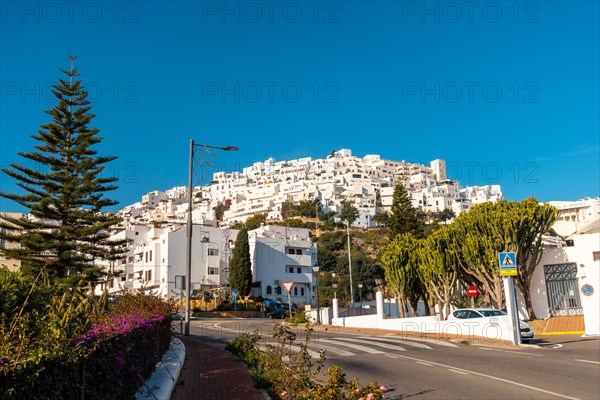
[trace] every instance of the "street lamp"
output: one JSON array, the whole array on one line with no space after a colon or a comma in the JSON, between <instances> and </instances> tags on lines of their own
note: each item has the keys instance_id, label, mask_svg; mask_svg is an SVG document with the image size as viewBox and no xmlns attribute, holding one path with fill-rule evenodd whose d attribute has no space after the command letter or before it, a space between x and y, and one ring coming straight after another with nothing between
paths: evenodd
<instances>
[{"instance_id":1,"label":"street lamp","mask_svg":"<svg viewBox=\"0 0 600 400\"><path fill-rule=\"evenodd\" d=\"M351 312L354 306L353 288L352 277L352 271L351 250L351 243L350 239L349 222L350 221L346 220L347 232L347 240L348 254L349 270L350 292L351 299L350 300L350 308Z\"/></svg>"},{"instance_id":2,"label":"street lamp","mask_svg":"<svg viewBox=\"0 0 600 400\"><path fill-rule=\"evenodd\" d=\"M364 284L360 283L358 285L359 290L360 308L359 314L363 313L362 312L362 291L363 285Z\"/></svg>"},{"instance_id":3,"label":"street lamp","mask_svg":"<svg viewBox=\"0 0 600 400\"><path fill-rule=\"evenodd\" d=\"M190 140L189 159L189 174L188 197L187 235L186 260L186 283L185 281L186 299L185 330L184 335L189 337L190 331L190 312L191 304L190 300L191 284L192 228L193 185L194 163L195 149L196 147L200 148L199 153L203 155L210 154L209 149L217 149L225 151L236 151L239 149L234 146L230 146L220 147L203 144L196 144L193 139ZM200 165L212 164L212 159L206 163L200 162Z\"/></svg>"},{"instance_id":4,"label":"street lamp","mask_svg":"<svg viewBox=\"0 0 600 400\"><path fill-rule=\"evenodd\" d=\"M319 302L319 275L318 275L320 267L316 261L313 267L313 272L316 276L316 296L317 316L317 325L321 324L320 323Z\"/></svg>"}]
</instances>

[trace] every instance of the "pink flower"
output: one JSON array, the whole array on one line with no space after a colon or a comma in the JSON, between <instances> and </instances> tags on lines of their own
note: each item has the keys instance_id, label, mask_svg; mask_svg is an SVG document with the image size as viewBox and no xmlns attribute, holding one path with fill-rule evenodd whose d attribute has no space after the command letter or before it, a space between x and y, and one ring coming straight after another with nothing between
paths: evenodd
<instances>
[{"instance_id":1,"label":"pink flower","mask_svg":"<svg viewBox=\"0 0 600 400\"><path fill-rule=\"evenodd\" d=\"M388 388L386 386L382 385L379 387L380 390L385 393L386 391L387 393Z\"/></svg>"}]
</instances>

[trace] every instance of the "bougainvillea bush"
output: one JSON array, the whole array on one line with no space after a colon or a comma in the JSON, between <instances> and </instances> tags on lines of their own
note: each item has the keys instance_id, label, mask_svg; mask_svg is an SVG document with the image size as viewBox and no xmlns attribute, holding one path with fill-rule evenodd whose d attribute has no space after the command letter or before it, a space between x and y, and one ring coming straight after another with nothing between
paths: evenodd
<instances>
[{"instance_id":1,"label":"bougainvillea bush","mask_svg":"<svg viewBox=\"0 0 600 400\"><path fill-rule=\"evenodd\" d=\"M87 290L64 290L42 276L34 278L0 269L0 399L80 399L83 395L87 399L132 398L143 379L151 374L155 365L169 346L172 304L155 296L139 294L128 294L116 297L115 302L109 306L107 294L96 300Z\"/></svg>"}]
</instances>

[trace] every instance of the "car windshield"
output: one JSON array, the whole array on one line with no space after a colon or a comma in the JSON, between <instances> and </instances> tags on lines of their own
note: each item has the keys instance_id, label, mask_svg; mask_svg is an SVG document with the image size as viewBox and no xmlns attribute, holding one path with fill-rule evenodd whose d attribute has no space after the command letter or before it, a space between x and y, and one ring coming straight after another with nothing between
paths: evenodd
<instances>
[{"instance_id":1,"label":"car windshield","mask_svg":"<svg viewBox=\"0 0 600 400\"><path fill-rule=\"evenodd\" d=\"M490 317L506 315L505 313L500 310L479 310L479 311L482 315L486 317Z\"/></svg>"}]
</instances>

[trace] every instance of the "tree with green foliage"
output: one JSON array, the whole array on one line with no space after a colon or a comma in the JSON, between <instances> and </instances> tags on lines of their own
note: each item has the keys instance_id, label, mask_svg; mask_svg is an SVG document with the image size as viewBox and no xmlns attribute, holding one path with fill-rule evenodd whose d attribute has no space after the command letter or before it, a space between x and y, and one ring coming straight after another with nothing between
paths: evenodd
<instances>
[{"instance_id":1,"label":"tree with green foliage","mask_svg":"<svg viewBox=\"0 0 600 400\"><path fill-rule=\"evenodd\" d=\"M390 217L388 212L384 211L377 211L374 216L374 220L378 226L385 226L388 224L389 220Z\"/></svg>"},{"instance_id":2,"label":"tree with green foliage","mask_svg":"<svg viewBox=\"0 0 600 400\"><path fill-rule=\"evenodd\" d=\"M266 219L266 215L264 214L255 214L247 219L245 223L245 228L248 232L249 231L259 228L261 225L265 223Z\"/></svg>"},{"instance_id":3,"label":"tree with green foliage","mask_svg":"<svg viewBox=\"0 0 600 400\"><path fill-rule=\"evenodd\" d=\"M404 233L397 236L385 246L381 259L385 269L385 278L388 288L396 297L399 301L400 311L400 317L407 317L406 310L406 306L409 305L414 316L416 314L417 305L420 298L424 296L425 287L419 276L419 262L420 264L419 252L423 242L415 238L410 233Z\"/></svg>"},{"instance_id":4,"label":"tree with green foliage","mask_svg":"<svg viewBox=\"0 0 600 400\"><path fill-rule=\"evenodd\" d=\"M345 225L351 226L358 217L359 215L359 211L351 200L345 200L341 202L342 206L340 213L340 218Z\"/></svg>"},{"instance_id":5,"label":"tree with green foliage","mask_svg":"<svg viewBox=\"0 0 600 400\"><path fill-rule=\"evenodd\" d=\"M22 271L37 276L40 270L53 278L60 279L70 286L85 285L87 281L96 284L106 275L96 261L100 259L108 260L120 258L123 253L122 242L110 242L106 231L121 220L112 213L103 212L104 208L118 204L105 196L106 192L115 190L116 177L101 176L106 164L114 160L115 156L99 156L95 148L102 140L97 129L89 126L95 115L90 112L91 108L87 99L88 93L78 78L80 74L73 65L76 57L71 56L71 69L63 71L67 78L53 85L53 92L58 104L46 112L51 118L50 122L42 125L37 134L30 135L38 142L35 146L36 151L17 153L31 164L12 163L1 171L15 179L26 194L0 192L0 196L11 200L30 210L31 218L15 218L4 214L0 239L18 243L19 247L2 250L4 256L22 261ZM44 168L34 168L34 164Z\"/></svg>"},{"instance_id":6,"label":"tree with green foliage","mask_svg":"<svg viewBox=\"0 0 600 400\"><path fill-rule=\"evenodd\" d=\"M409 233L416 238L422 238L424 230L423 226L424 224L417 214L417 210L413 207L407 192L402 183L398 183L394 190L391 211L387 225L389 230L389 238L391 240L400 234Z\"/></svg>"},{"instance_id":7,"label":"tree with green foliage","mask_svg":"<svg viewBox=\"0 0 600 400\"><path fill-rule=\"evenodd\" d=\"M249 244L248 231L246 228L242 228L237 235L235 246L229 266L229 278L231 288L239 290L240 294L244 296L250 294L253 276L252 275L250 249Z\"/></svg>"},{"instance_id":8,"label":"tree with green foliage","mask_svg":"<svg viewBox=\"0 0 600 400\"><path fill-rule=\"evenodd\" d=\"M439 304L439 308L445 318L449 315L451 308L451 304L459 277L459 270L460 248L457 242L454 234L450 227L445 226L432 233L432 235L424 239L424 246L420 247L419 256L421 260L418 271L420 278L426 289L432 302Z\"/></svg>"},{"instance_id":9,"label":"tree with green foliage","mask_svg":"<svg viewBox=\"0 0 600 400\"><path fill-rule=\"evenodd\" d=\"M556 220L558 212L553 205L539 203L535 198L531 197L516 203L510 202L509 218L504 219L505 244L507 248L513 249L516 253L518 269L518 274L516 278L516 284L523 295L528 314L530 320L537 319L531 302L530 287L535 270L540 261L543 254L543 248L542 235L548 234Z\"/></svg>"}]
</instances>

